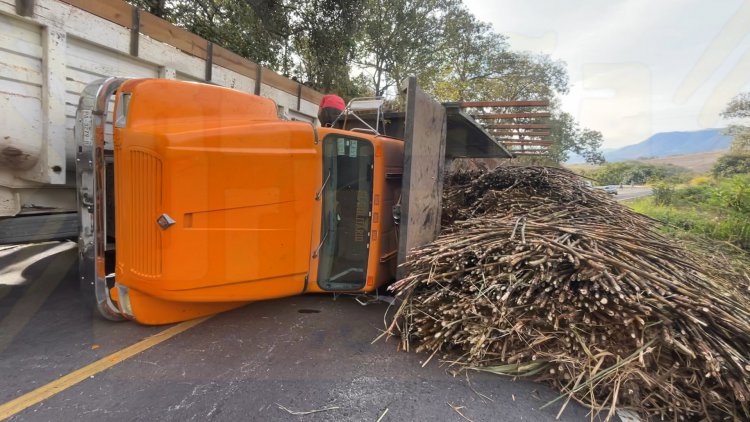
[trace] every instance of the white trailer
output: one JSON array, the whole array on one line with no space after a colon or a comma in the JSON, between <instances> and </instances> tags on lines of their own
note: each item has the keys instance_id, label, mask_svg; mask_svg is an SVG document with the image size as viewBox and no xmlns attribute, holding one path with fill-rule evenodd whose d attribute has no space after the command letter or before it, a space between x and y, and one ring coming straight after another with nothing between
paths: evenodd
<instances>
[{"instance_id":1,"label":"white trailer","mask_svg":"<svg viewBox=\"0 0 750 422\"><path fill-rule=\"evenodd\" d=\"M158 77L216 84L268 97L276 102L281 113L291 118L314 122L321 94L154 16L141 11L120 0L0 0L0 244L76 236L75 148L73 130L80 93L88 83L104 77Z\"/></svg>"}]
</instances>

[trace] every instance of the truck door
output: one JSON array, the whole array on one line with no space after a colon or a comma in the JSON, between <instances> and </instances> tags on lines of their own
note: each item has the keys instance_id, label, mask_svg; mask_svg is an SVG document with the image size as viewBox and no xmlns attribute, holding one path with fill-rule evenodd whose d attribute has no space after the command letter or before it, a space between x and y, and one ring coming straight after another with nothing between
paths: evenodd
<instances>
[{"instance_id":1,"label":"truck door","mask_svg":"<svg viewBox=\"0 0 750 422\"><path fill-rule=\"evenodd\" d=\"M319 287L325 290L355 290L363 288L366 282L370 244L372 208L374 160L374 149L372 143L367 140L339 134L330 134L323 139L323 176L326 181L323 193L322 226L322 237L319 255L318 280Z\"/></svg>"}]
</instances>

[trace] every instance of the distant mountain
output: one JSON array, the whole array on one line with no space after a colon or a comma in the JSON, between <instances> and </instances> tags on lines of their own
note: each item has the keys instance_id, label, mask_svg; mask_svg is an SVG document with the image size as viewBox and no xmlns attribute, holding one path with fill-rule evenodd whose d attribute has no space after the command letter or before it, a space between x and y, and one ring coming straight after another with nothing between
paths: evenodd
<instances>
[{"instance_id":1,"label":"distant mountain","mask_svg":"<svg viewBox=\"0 0 750 422\"><path fill-rule=\"evenodd\" d=\"M698 131L682 132L666 132L658 133L639 143L608 151L604 153L606 159L610 162L639 159L640 158L655 158L673 155L707 152L727 149L733 137L726 135L722 135L720 129L707 129Z\"/></svg>"},{"instance_id":2,"label":"distant mountain","mask_svg":"<svg viewBox=\"0 0 750 422\"><path fill-rule=\"evenodd\" d=\"M658 133L639 143L615 149L604 149L603 154L608 162L665 157L673 155L692 154L728 149L733 137L721 134L721 129L705 129L705 130L682 132L666 132ZM571 156L567 163L583 163L582 157Z\"/></svg>"}]
</instances>

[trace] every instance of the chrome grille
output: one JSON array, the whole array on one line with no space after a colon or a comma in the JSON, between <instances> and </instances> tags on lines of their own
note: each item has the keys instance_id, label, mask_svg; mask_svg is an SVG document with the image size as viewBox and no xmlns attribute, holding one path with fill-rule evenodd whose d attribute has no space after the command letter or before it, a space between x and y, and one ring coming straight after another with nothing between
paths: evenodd
<instances>
[{"instance_id":1,"label":"chrome grille","mask_svg":"<svg viewBox=\"0 0 750 422\"><path fill-rule=\"evenodd\" d=\"M130 194L129 207L127 211L129 223L129 245L125 245L130 251L130 260L129 265L130 270L142 276L149 277L155 277L160 275L162 271L161 230L156 221L162 213L162 196L161 192L162 180L162 164L159 158L145 151L139 150L130 150Z\"/></svg>"}]
</instances>

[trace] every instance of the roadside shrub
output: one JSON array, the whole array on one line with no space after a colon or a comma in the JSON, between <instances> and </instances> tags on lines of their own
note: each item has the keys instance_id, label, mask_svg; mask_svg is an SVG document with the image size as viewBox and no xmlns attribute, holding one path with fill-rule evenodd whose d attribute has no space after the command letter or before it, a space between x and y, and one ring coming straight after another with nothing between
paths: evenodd
<instances>
[{"instance_id":1,"label":"roadside shrub","mask_svg":"<svg viewBox=\"0 0 750 422\"><path fill-rule=\"evenodd\" d=\"M730 177L739 174L746 174L750 173L750 152L736 152L734 153L729 153L722 156L717 160L712 169L712 174L716 177Z\"/></svg>"},{"instance_id":2,"label":"roadside shrub","mask_svg":"<svg viewBox=\"0 0 750 422\"><path fill-rule=\"evenodd\" d=\"M710 201L714 195L714 190L712 186L708 185L698 185L696 186L693 185L674 191L674 199L678 201L690 203L706 203Z\"/></svg>"},{"instance_id":3,"label":"roadside shrub","mask_svg":"<svg viewBox=\"0 0 750 422\"><path fill-rule=\"evenodd\" d=\"M653 189L653 193L654 201L657 205L669 205L673 202L675 194L675 187L671 183L661 182L654 185Z\"/></svg>"},{"instance_id":4,"label":"roadside shrub","mask_svg":"<svg viewBox=\"0 0 750 422\"><path fill-rule=\"evenodd\" d=\"M694 177L688 182L690 186L705 186L713 184L714 180L713 177L705 175L699 175L701 176L696 176Z\"/></svg>"},{"instance_id":5,"label":"roadside shrub","mask_svg":"<svg viewBox=\"0 0 750 422\"><path fill-rule=\"evenodd\" d=\"M607 185L628 184L640 184L655 183L661 181L669 181L673 183L684 183L691 179L693 174L690 170L670 164L657 164L643 163L635 161L627 161L623 162L610 163L603 165L590 173L590 176L595 179L601 184Z\"/></svg>"},{"instance_id":6,"label":"roadside shrub","mask_svg":"<svg viewBox=\"0 0 750 422\"><path fill-rule=\"evenodd\" d=\"M741 175L736 175L730 178L721 181L715 190L714 203L719 206L728 208L742 212L750 212L750 174L743 174Z\"/></svg>"},{"instance_id":7,"label":"roadside shrub","mask_svg":"<svg viewBox=\"0 0 750 422\"><path fill-rule=\"evenodd\" d=\"M668 206L656 204L655 197L638 199L628 204L636 211L661 221L669 225L665 228L669 231L676 230L683 230L690 233L708 237L712 239L729 242L750 252L750 214L731 211L722 215L718 214L715 210L705 208Z\"/></svg>"}]
</instances>

